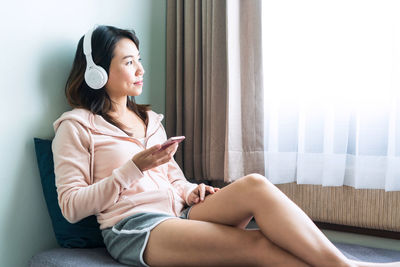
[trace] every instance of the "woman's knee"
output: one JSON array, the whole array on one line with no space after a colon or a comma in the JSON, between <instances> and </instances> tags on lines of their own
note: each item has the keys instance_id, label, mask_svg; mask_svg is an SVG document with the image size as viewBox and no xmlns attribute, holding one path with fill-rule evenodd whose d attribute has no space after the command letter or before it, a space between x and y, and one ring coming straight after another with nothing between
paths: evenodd
<instances>
[{"instance_id":1,"label":"woman's knee","mask_svg":"<svg viewBox=\"0 0 400 267\"><path fill-rule=\"evenodd\" d=\"M280 193L280 190L265 177L259 174L250 174L237 180L234 184L236 183L235 189L237 192L237 196L241 196L242 198L246 199L246 203L250 204L252 208L256 207L253 204L259 205L261 203L266 203L261 201L266 199L266 196L270 200L276 200ZM252 211L255 212L255 210Z\"/></svg>"},{"instance_id":2,"label":"woman's knee","mask_svg":"<svg viewBox=\"0 0 400 267\"><path fill-rule=\"evenodd\" d=\"M272 184L273 183L269 182L267 178L261 175L256 173L252 173L252 174L247 175L237 180L240 184L246 188L251 188L251 189L264 187L265 186L271 186Z\"/></svg>"}]
</instances>

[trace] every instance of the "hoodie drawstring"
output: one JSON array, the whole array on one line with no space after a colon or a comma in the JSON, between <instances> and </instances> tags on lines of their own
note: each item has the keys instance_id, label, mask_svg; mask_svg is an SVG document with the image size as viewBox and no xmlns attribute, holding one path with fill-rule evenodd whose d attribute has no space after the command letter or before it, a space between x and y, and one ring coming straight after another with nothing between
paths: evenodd
<instances>
[{"instance_id":1,"label":"hoodie drawstring","mask_svg":"<svg viewBox=\"0 0 400 267\"><path fill-rule=\"evenodd\" d=\"M90 145L90 179L90 184L92 184L94 183L94 179L93 175L94 171L94 140L93 136L92 131L91 129L88 129Z\"/></svg>"}]
</instances>

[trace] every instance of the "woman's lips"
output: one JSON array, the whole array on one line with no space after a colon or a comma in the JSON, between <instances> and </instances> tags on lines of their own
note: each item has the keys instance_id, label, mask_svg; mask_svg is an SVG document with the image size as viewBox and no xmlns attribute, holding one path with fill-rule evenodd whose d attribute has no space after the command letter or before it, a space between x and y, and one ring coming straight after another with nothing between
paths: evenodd
<instances>
[{"instance_id":1,"label":"woman's lips","mask_svg":"<svg viewBox=\"0 0 400 267\"><path fill-rule=\"evenodd\" d=\"M133 83L136 85L143 85L143 81L139 81L137 82Z\"/></svg>"}]
</instances>

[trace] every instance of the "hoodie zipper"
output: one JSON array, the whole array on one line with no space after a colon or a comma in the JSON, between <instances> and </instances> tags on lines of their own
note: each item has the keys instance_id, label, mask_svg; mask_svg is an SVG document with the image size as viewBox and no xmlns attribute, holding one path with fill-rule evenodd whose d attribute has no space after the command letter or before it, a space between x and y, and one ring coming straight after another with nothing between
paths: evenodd
<instances>
[{"instance_id":1,"label":"hoodie zipper","mask_svg":"<svg viewBox=\"0 0 400 267\"><path fill-rule=\"evenodd\" d=\"M157 129L153 131L152 134L148 135L150 136L145 137L145 148L147 147L147 143L150 137L151 137L160 129L161 125L160 121L159 124L157 128L155 128Z\"/></svg>"},{"instance_id":2,"label":"hoodie zipper","mask_svg":"<svg viewBox=\"0 0 400 267\"><path fill-rule=\"evenodd\" d=\"M135 141L135 143L140 145L143 149L146 149L147 145L147 143L150 137L154 135L158 130L160 128L161 124L162 123L158 122L159 123L157 128L149 136L145 137L145 143L143 146L142 142L141 142L135 138L131 137L129 137L130 140ZM151 173L151 169L146 171L149 177L153 182L156 186L158 190L160 189L160 185L157 182L152 176Z\"/></svg>"},{"instance_id":3,"label":"hoodie zipper","mask_svg":"<svg viewBox=\"0 0 400 267\"><path fill-rule=\"evenodd\" d=\"M178 217L177 212L176 214L175 203L175 199L173 191L169 188L168 189L168 190L170 194L172 199L171 198L172 203L171 204L173 213Z\"/></svg>"},{"instance_id":4,"label":"hoodie zipper","mask_svg":"<svg viewBox=\"0 0 400 267\"><path fill-rule=\"evenodd\" d=\"M151 175L150 172L152 170L148 170L146 171L148 176L149 176L150 180L154 181L153 182L156 186L159 191L160 187L158 183L156 181Z\"/></svg>"}]
</instances>

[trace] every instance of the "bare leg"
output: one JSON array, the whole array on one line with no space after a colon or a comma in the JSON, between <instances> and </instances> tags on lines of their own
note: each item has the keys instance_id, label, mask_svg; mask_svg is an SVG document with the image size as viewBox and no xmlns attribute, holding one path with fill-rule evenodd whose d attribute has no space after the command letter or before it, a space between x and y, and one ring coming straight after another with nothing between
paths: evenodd
<instances>
[{"instance_id":1,"label":"bare leg","mask_svg":"<svg viewBox=\"0 0 400 267\"><path fill-rule=\"evenodd\" d=\"M235 227L219 224L201 221L191 220L183 220L178 218L164 221L152 230L144 254L144 261L151 266L213 266L220 267L227 266L231 267L238 266L266 266L281 267L293 266L304 267L308 265L288 252L280 248L271 242L258 230L245 230Z\"/></svg>"},{"instance_id":2,"label":"bare leg","mask_svg":"<svg viewBox=\"0 0 400 267\"><path fill-rule=\"evenodd\" d=\"M207 197L203 203L198 204L193 207L190 213L190 219L206 221L223 224L236 226L240 225L245 221L254 216L261 231L265 236L268 239L278 246L288 251L309 264L313 266L356 266L353 262L349 261L324 235L304 212L264 177L260 175L255 174L244 177L225 187L216 193Z\"/></svg>"},{"instance_id":3,"label":"bare leg","mask_svg":"<svg viewBox=\"0 0 400 267\"><path fill-rule=\"evenodd\" d=\"M278 246L288 251L309 264L315 266L358 266L362 267L383 266L400 266L398 262L385 264L381 263L371 263L352 261L347 259L324 235L304 212L264 177L257 174L253 174L240 179L219 191L215 194L209 195L203 203L198 204L193 207L190 213L190 219L200 220L235 226L242 226L244 222L248 222L249 218L254 216L264 236Z\"/></svg>"}]
</instances>

